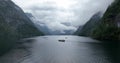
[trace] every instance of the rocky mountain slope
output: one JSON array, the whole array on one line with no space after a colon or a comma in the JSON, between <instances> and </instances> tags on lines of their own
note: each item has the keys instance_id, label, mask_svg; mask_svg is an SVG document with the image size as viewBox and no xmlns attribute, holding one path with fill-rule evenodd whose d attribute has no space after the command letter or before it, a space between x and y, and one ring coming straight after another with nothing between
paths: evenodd
<instances>
[{"instance_id":1,"label":"rocky mountain slope","mask_svg":"<svg viewBox=\"0 0 120 63\"><path fill-rule=\"evenodd\" d=\"M79 35L81 30L83 27L84 26L79 26L79 27L74 33L74 35Z\"/></svg>"},{"instance_id":2,"label":"rocky mountain slope","mask_svg":"<svg viewBox=\"0 0 120 63\"><path fill-rule=\"evenodd\" d=\"M97 25L101 22L99 21L101 18L101 12L97 12L99 13L95 13L87 23L83 26L81 27L83 28L79 27L77 31L78 32L74 32L78 34L77 35L85 36L89 36L90 34L91 33L92 33L94 27L95 29L96 25Z\"/></svg>"},{"instance_id":3,"label":"rocky mountain slope","mask_svg":"<svg viewBox=\"0 0 120 63\"><path fill-rule=\"evenodd\" d=\"M96 27L92 33L91 36L98 39L105 40L120 40L120 29L119 25L120 21L120 0L115 0L114 4L113 2L112 5L109 6L102 19L101 20L101 24L97 26Z\"/></svg>"},{"instance_id":4,"label":"rocky mountain slope","mask_svg":"<svg viewBox=\"0 0 120 63\"><path fill-rule=\"evenodd\" d=\"M0 0L0 54L4 53L5 52L11 48L15 43L15 41L20 39L23 38L35 36L42 35L44 34L38 30L34 25L31 20L27 17L20 7L19 7L10 0Z\"/></svg>"},{"instance_id":5,"label":"rocky mountain slope","mask_svg":"<svg viewBox=\"0 0 120 63\"><path fill-rule=\"evenodd\" d=\"M82 30L83 31L78 32L81 33L78 35L90 36L97 39L104 40L120 40L120 0L115 0L114 3L113 3L110 5L101 19L97 18L98 21L99 19L99 23L97 24L95 24L94 23L94 20L87 21L89 22L86 24L85 25ZM94 24L93 27L91 24Z\"/></svg>"},{"instance_id":6,"label":"rocky mountain slope","mask_svg":"<svg viewBox=\"0 0 120 63\"><path fill-rule=\"evenodd\" d=\"M51 35L51 33L49 31L48 27L44 25L46 24L42 23L35 18L31 13L26 13L27 17L28 16L38 29L39 30L43 32L44 32L45 35Z\"/></svg>"}]
</instances>

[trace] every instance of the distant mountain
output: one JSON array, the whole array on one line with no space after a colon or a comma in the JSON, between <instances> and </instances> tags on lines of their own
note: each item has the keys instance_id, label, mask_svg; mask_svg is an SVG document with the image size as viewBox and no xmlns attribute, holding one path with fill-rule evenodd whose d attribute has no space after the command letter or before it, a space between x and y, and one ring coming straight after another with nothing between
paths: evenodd
<instances>
[{"instance_id":1,"label":"distant mountain","mask_svg":"<svg viewBox=\"0 0 120 63\"><path fill-rule=\"evenodd\" d=\"M51 35L51 34L47 26L44 25L46 24L36 24L38 23L35 24L37 28L43 32L44 32L45 35Z\"/></svg>"},{"instance_id":2,"label":"distant mountain","mask_svg":"<svg viewBox=\"0 0 120 63\"><path fill-rule=\"evenodd\" d=\"M30 18L32 22L34 22L35 25L38 29L39 30L43 32L44 32L45 35L51 35L51 34L47 26L44 25L46 24L39 22L41 21L39 21L30 13L26 13L26 15Z\"/></svg>"},{"instance_id":3,"label":"distant mountain","mask_svg":"<svg viewBox=\"0 0 120 63\"><path fill-rule=\"evenodd\" d=\"M62 35L72 35L74 31L72 30L64 30L65 33Z\"/></svg>"},{"instance_id":4,"label":"distant mountain","mask_svg":"<svg viewBox=\"0 0 120 63\"><path fill-rule=\"evenodd\" d=\"M15 43L15 41L20 39L34 36L38 36L43 35L43 33L37 29L33 23L25 14L20 7L19 7L10 0L0 0L0 54L4 53L5 52L11 48Z\"/></svg>"},{"instance_id":5,"label":"distant mountain","mask_svg":"<svg viewBox=\"0 0 120 63\"><path fill-rule=\"evenodd\" d=\"M97 25L100 23L101 15L102 15L101 12L97 12L99 13L94 14L91 18L84 26L80 26L76 32L75 33L75 34L85 36L89 36L90 34L90 32L91 34L93 30L96 26Z\"/></svg>"},{"instance_id":6,"label":"distant mountain","mask_svg":"<svg viewBox=\"0 0 120 63\"><path fill-rule=\"evenodd\" d=\"M26 13L27 16L33 21L36 26L40 31L44 32L45 35L72 35L74 31L72 30L66 30L62 31L58 30L53 31L48 28L45 23L42 23L38 20L30 13ZM71 24L69 23L60 23L67 26L71 26Z\"/></svg>"},{"instance_id":7,"label":"distant mountain","mask_svg":"<svg viewBox=\"0 0 120 63\"><path fill-rule=\"evenodd\" d=\"M79 34L83 26L78 26L80 27L76 30L77 31L73 33L76 35L80 35Z\"/></svg>"},{"instance_id":8,"label":"distant mountain","mask_svg":"<svg viewBox=\"0 0 120 63\"><path fill-rule=\"evenodd\" d=\"M65 30L61 31L59 30L55 30L57 31L52 31L51 34L54 35L72 35L73 34L73 30Z\"/></svg>"}]
</instances>

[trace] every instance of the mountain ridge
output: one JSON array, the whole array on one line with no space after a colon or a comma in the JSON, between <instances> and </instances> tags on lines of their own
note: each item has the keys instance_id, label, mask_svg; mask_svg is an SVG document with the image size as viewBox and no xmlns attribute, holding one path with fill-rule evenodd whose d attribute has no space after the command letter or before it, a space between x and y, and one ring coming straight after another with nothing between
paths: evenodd
<instances>
[{"instance_id":1,"label":"mountain ridge","mask_svg":"<svg viewBox=\"0 0 120 63\"><path fill-rule=\"evenodd\" d=\"M108 8L101 19L100 18L98 25L97 23L94 27L90 28L93 30L91 32L87 32L90 30L88 26L87 28L89 29L86 29L82 34L81 31L79 31L80 35L87 36L97 39L102 40L118 41L120 41L120 0L115 0ZM89 23L85 25L83 26L87 26L91 24ZM94 20L91 20L91 22L94 22ZM85 29L84 27L82 31ZM90 22L89 20L88 22Z\"/></svg>"},{"instance_id":2,"label":"mountain ridge","mask_svg":"<svg viewBox=\"0 0 120 63\"><path fill-rule=\"evenodd\" d=\"M27 17L22 9L11 1L12 0L0 0L0 55L5 52L12 48L15 44L16 41L20 39L25 38L36 36L44 35L42 32L37 29L31 20Z\"/></svg>"}]
</instances>

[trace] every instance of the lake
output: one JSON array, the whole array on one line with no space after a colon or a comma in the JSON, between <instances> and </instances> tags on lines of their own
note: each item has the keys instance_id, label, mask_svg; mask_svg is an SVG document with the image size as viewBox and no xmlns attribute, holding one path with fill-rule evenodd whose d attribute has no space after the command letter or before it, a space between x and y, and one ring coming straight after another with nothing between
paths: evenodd
<instances>
[{"instance_id":1,"label":"lake","mask_svg":"<svg viewBox=\"0 0 120 63\"><path fill-rule=\"evenodd\" d=\"M66 35L54 36L54 35L52 36L43 36L30 38L24 39L18 42L18 45L11 51L0 58L0 63L119 63L118 60L118 53L119 49L118 44L114 43L114 44L110 42L106 42L100 41L87 37L78 36ZM65 40L65 42L63 41L58 41L61 40Z\"/></svg>"}]
</instances>

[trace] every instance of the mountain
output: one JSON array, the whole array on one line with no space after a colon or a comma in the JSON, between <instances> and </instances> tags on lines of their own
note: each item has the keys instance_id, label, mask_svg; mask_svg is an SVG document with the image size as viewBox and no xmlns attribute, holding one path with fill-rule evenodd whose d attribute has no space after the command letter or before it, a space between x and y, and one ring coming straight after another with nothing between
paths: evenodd
<instances>
[{"instance_id":1,"label":"mountain","mask_svg":"<svg viewBox=\"0 0 120 63\"><path fill-rule=\"evenodd\" d=\"M51 34L54 35L72 35L73 31L74 30L67 30L59 31L61 30L57 30L55 31L51 31Z\"/></svg>"},{"instance_id":2,"label":"mountain","mask_svg":"<svg viewBox=\"0 0 120 63\"><path fill-rule=\"evenodd\" d=\"M38 29L39 30L43 32L44 32L45 35L51 35L51 34L47 26L44 25L46 24L39 22L41 21L39 21L30 13L26 13L27 17L28 16Z\"/></svg>"},{"instance_id":3,"label":"mountain","mask_svg":"<svg viewBox=\"0 0 120 63\"><path fill-rule=\"evenodd\" d=\"M73 33L76 35L80 35L79 34L83 26L78 26L80 27L76 30L77 31Z\"/></svg>"},{"instance_id":4,"label":"mountain","mask_svg":"<svg viewBox=\"0 0 120 63\"><path fill-rule=\"evenodd\" d=\"M25 14L22 9L15 4L10 0L0 0L0 54L1 54L7 51L13 46L14 46L15 42L16 41L20 39L34 36L38 36L43 35L43 33L37 29L33 23Z\"/></svg>"},{"instance_id":5,"label":"mountain","mask_svg":"<svg viewBox=\"0 0 120 63\"><path fill-rule=\"evenodd\" d=\"M76 32L74 33L81 36L89 36L90 34L91 32L92 34L93 28L96 28L94 27L100 23L101 15L102 15L101 12L98 12L94 14L91 18L84 26L80 26Z\"/></svg>"},{"instance_id":6,"label":"mountain","mask_svg":"<svg viewBox=\"0 0 120 63\"><path fill-rule=\"evenodd\" d=\"M53 31L48 28L49 27L45 25L47 24L41 22L34 17L31 13L26 13L27 16L33 21L35 25L40 31L44 32L45 35L73 35L71 34L75 31L71 30L67 30L61 31L59 30ZM69 23L60 23L67 26L71 26L71 24Z\"/></svg>"},{"instance_id":7,"label":"mountain","mask_svg":"<svg viewBox=\"0 0 120 63\"><path fill-rule=\"evenodd\" d=\"M106 11L102 18L100 20L99 12L97 17L97 14L93 16L90 20L91 21L89 21L85 24L81 30L78 35L89 36L90 36L97 39L102 40L108 40L113 41L111 40L115 41L118 40L116 41L120 41L120 0L115 0L114 3L111 4Z\"/></svg>"},{"instance_id":8,"label":"mountain","mask_svg":"<svg viewBox=\"0 0 120 63\"><path fill-rule=\"evenodd\" d=\"M120 40L120 0L115 0L115 2L110 5L102 18L101 23L100 25L97 25L93 32L91 34L92 37L103 40Z\"/></svg>"}]
</instances>

